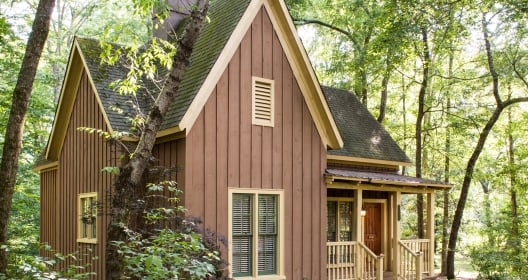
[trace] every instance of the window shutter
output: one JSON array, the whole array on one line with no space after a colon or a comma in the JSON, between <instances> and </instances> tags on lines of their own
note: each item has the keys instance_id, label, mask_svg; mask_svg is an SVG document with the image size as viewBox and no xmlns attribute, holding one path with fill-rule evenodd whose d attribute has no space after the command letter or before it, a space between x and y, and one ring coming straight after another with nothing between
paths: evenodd
<instances>
[{"instance_id":1,"label":"window shutter","mask_svg":"<svg viewBox=\"0 0 528 280\"><path fill-rule=\"evenodd\" d=\"M278 249L277 246L277 237L278 233L277 228L278 213L277 208L277 195L259 195L258 202L259 222L258 220L259 240L258 268L259 274L273 274L277 272L277 267L276 262Z\"/></svg>"},{"instance_id":2,"label":"window shutter","mask_svg":"<svg viewBox=\"0 0 528 280\"><path fill-rule=\"evenodd\" d=\"M232 232L233 238L232 242L233 255L232 266L233 274L236 276L242 276L251 275L252 255L252 236L253 232L252 225L252 196L247 194L233 194L232 225Z\"/></svg>"},{"instance_id":3,"label":"window shutter","mask_svg":"<svg viewBox=\"0 0 528 280\"><path fill-rule=\"evenodd\" d=\"M253 84L252 88L253 94L253 124L267 126L274 126L274 82L275 81L261 78L253 77Z\"/></svg>"}]
</instances>

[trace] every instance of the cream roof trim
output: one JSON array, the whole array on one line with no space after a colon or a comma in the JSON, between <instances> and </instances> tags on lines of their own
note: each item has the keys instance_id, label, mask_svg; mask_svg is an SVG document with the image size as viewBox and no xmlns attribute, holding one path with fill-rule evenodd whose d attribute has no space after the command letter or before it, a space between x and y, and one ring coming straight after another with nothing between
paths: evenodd
<instances>
[{"instance_id":1,"label":"cream roof trim","mask_svg":"<svg viewBox=\"0 0 528 280\"><path fill-rule=\"evenodd\" d=\"M294 75L299 82L299 86L314 120L315 124L326 147L333 149L338 149L343 147L344 143L337 127L323 93L314 70L285 4L283 0L271 0L263 2L269 13L272 23L275 28L286 55L291 64Z\"/></svg>"},{"instance_id":2,"label":"cream roof trim","mask_svg":"<svg viewBox=\"0 0 528 280\"><path fill-rule=\"evenodd\" d=\"M107 116L106 111L103 106L87 65L85 59L79 46L77 40L74 39L72 50L67 64L68 66L63 82L58 105L56 111L54 120L46 152L46 159L53 161L58 160L65 139L71 116L76 99L82 74L84 72L86 72L97 101L110 133L113 131Z\"/></svg>"},{"instance_id":3,"label":"cream roof trim","mask_svg":"<svg viewBox=\"0 0 528 280\"><path fill-rule=\"evenodd\" d=\"M292 67L294 75L299 82L300 88L322 140L326 147L337 149L343 147L343 141L341 137L310 62L285 5L282 0L252 0L241 19L238 23L206 79L181 121L178 130L189 132L213 91L224 70L228 65L251 24L262 6L267 10L273 26L277 33L286 55Z\"/></svg>"},{"instance_id":4,"label":"cream roof trim","mask_svg":"<svg viewBox=\"0 0 528 280\"><path fill-rule=\"evenodd\" d=\"M355 163L368 164L375 165L392 166L396 168L400 166L410 166L413 164L409 162L403 162L384 160L373 159L365 158L353 157L334 155L330 155L330 153L327 157L328 161L332 162L343 163Z\"/></svg>"}]
</instances>

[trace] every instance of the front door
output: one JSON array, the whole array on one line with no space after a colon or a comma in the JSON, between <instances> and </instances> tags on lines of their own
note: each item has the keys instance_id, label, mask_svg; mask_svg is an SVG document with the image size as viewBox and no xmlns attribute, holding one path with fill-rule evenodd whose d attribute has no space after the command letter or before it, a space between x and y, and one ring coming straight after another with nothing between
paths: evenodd
<instances>
[{"instance_id":1,"label":"front door","mask_svg":"<svg viewBox=\"0 0 528 280\"><path fill-rule=\"evenodd\" d=\"M365 203L364 206L365 213L364 220L364 244L377 255L380 255L382 252L382 203Z\"/></svg>"}]
</instances>

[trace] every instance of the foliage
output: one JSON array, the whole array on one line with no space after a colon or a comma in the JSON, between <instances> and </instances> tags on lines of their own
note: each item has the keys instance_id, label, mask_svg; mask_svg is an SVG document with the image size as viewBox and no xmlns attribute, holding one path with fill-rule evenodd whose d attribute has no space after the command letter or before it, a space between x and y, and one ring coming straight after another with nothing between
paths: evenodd
<instances>
[{"instance_id":1,"label":"foliage","mask_svg":"<svg viewBox=\"0 0 528 280\"><path fill-rule=\"evenodd\" d=\"M51 247L46 245L41 248L45 255L51 255L51 257L31 256L23 256L15 255L15 260L11 260L9 264L7 275L0 274L0 280L14 279L27 280L41 280L64 279L87 279L96 273L89 271L93 261L97 261L97 257L87 257L90 252L81 253L77 252L65 255L53 251Z\"/></svg>"},{"instance_id":2,"label":"foliage","mask_svg":"<svg viewBox=\"0 0 528 280\"><path fill-rule=\"evenodd\" d=\"M221 275L222 263L216 242L216 237L200 231L197 223L181 218L184 213L185 209L177 204L180 191L176 189L174 181L164 181L157 184L149 184L146 199L143 210L146 225L141 229L145 232L135 232L129 229L126 230L127 238L126 242L118 241L111 242L118 248L118 252L124 256L125 268L125 278L154 280L161 279L215 279L216 275Z\"/></svg>"},{"instance_id":3,"label":"foliage","mask_svg":"<svg viewBox=\"0 0 528 280\"><path fill-rule=\"evenodd\" d=\"M528 237L525 233L522 244L515 248L511 248L504 243L499 245L491 246L487 243L481 244L471 247L470 252L471 264L479 273L479 279L493 280L526 279L524 278L528 273L528 250L526 244L528 244ZM504 227L501 231L503 231L507 231ZM508 235L504 232L504 233L503 237Z\"/></svg>"}]
</instances>

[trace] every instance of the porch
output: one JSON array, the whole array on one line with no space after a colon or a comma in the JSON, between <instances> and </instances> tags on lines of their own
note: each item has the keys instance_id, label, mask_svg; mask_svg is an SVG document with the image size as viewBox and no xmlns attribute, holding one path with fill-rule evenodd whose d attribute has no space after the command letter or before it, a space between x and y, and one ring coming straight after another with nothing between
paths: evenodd
<instances>
[{"instance_id":1,"label":"porch","mask_svg":"<svg viewBox=\"0 0 528 280\"><path fill-rule=\"evenodd\" d=\"M350 177L341 177L339 181L334 176L331 180L327 180L327 275L329 280L381 279L410 280L421 279L434 273L434 193L437 188L433 188L426 186L408 186L409 182L397 185L397 181L391 180L389 184L381 184L372 180L365 182L351 182ZM423 239L404 240L401 236L401 195L414 195L421 192L426 198L425 217L425 235Z\"/></svg>"},{"instance_id":2,"label":"porch","mask_svg":"<svg viewBox=\"0 0 528 280\"><path fill-rule=\"evenodd\" d=\"M350 242L327 242L327 275L329 280L348 280L363 279L367 280L384 279L403 279L410 280L421 279L425 275L431 275L434 268L434 261L433 256L430 251L430 241L427 239L418 239L414 240L402 240L399 242L400 250L399 262L397 272L389 271L385 271L384 267L385 255L377 255L370 250L364 243L352 241Z\"/></svg>"}]
</instances>

